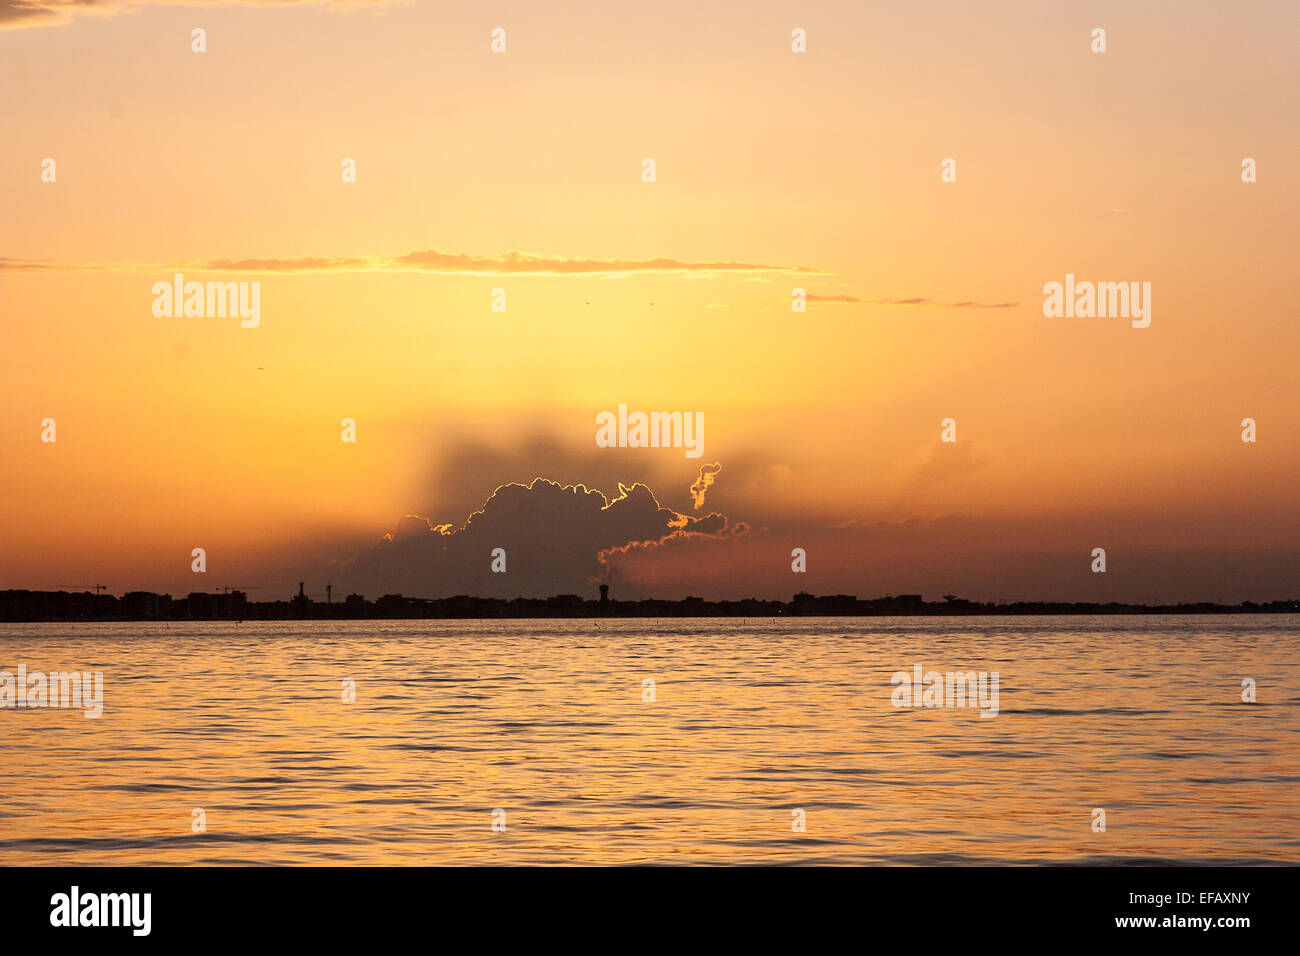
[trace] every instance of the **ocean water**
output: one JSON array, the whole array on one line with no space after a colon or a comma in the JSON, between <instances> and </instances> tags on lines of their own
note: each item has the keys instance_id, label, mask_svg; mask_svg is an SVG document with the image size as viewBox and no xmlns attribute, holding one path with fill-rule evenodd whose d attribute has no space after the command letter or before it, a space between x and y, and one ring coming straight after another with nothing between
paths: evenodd
<instances>
[{"instance_id":1,"label":"ocean water","mask_svg":"<svg viewBox=\"0 0 1300 956\"><path fill-rule=\"evenodd\" d=\"M206 622L0 625L0 671L103 671L105 708L99 720L70 709L0 709L0 864L816 864L1300 863L1300 616L1258 616L361 622ZM895 708L891 674L922 670L999 672L998 715L983 719L976 708ZM1256 681L1257 702L1241 701L1244 678ZM1105 832L1094 830L1094 809L1105 810Z\"/></svg>"}]
</instances>

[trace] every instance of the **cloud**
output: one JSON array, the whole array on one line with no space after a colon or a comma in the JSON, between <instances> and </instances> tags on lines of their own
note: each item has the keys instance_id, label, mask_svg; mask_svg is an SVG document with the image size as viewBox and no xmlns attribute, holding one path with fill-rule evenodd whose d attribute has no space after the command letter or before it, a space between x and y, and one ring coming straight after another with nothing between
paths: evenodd
<instances>
[{"instance_id":1,"label":"cloud","mask_svg":"<svg viewBox=\"0 0 1300 956\"><path fill-rule=\"evenodd\" d=\"M332 569L342 577L343 587L375 598L385 592L419 596L547 597L559 593L581 592L608 573L605 556L634 545L646 546L683 535L712 536L736 533L724 515L712 514L697 518L662 507L646 484L621 485L613 499L582 485L565 485L538 477L529 484L504 483L458 528L408 514L372 549ZM506 551L506 572L491 572L492 552L498 547Z\"/></svg>"},{"instance_id":2,"label":"cloud","mask_svg":"<svg viewBox=\"0 0 1300 956\"><path fill-rule=\"evenodd\" d=\"M603 570L601 575L594 579L607 583L618 581L627 582L636 580L639 575L627 573L627 567L614 559L622 557L634 557L639 553L678 548L688 543L707 541L716 543L725 542L750 534L752 529L746 521L731 524L726 516L718 513L712 513L696 520L681 516L684 522L690 522L657 538L630 541L620 546L603 550L597 556Z\"/></svg>"},{"instance_id":3,"label":"cloud","mask_svg":"<svg viewBox=\"0 0 1300 956\"><path fill-rule=\"evenodd\" d=\"M215 6L224 5L284 6L293 4L350 7L372 4L383 0L0 0L0 28L51 26L71 23L75 16L84 14L109 16L136 11L140 6L162 3L173 5Z\"/></svg>"},{"instance_id":4,"label":"cloud","mask_svg":"<svg viewBox=\"0 0 1300 956\"><path fill-rule=\"evenodd\" d=\"M631 479L661 491L656 495L662 506L685 512L690 506L688 487L696 472L695 464L678 456L644 456L639 449L601 449L589 440L561 440L553 429L556 421L568 421L564 413L553 408L538 406L533 423L523 426L515 439L503 442L484 439L482 429L437 422L410 426L414 446L427 449L427 459L412 479L410 511L443 516L443 520L458 519L482 508L485 492L511 480L526 483L539 474L563 485L581 485L604 492L607 497L616 497L620 483L632 484ZM588 417L585 413L573 417L573 429L577 429L579 419L585 432Z\"/></svg>"},{"instance_id":5,"label":"cloud","mask_svg":"<svg viewBox=\"0 0 1300 956\"><path fill-rule=\"evenodd\" d=\"M703 506L707 490L714 482L717 474L721 469L721 463L716 463L702 465L697 480L691 485L690 490L695 510L699 509Z\"/></svg>"},{"instance_id":6,"label":"cloud","mask_svg":"<svg viewBox=\"0 0 1300 956\"><path fill-rule=\"evenodd\" d=\"M0 272L28 272L51 271L64 271L47 260L35 260L0 257Z\"/></svg>"},{"instance_id":7,"label":"cloud","mask_svg":"<svg viewBox=\"0 0 1300 956\"><path fill-rule=\"evenodd\" d=\"M822 274L811 268L726 261L692 262L663 257L641 260L610 258L587 258L573 259L510 251L499 255L479 256L428 249L392 256L312 257L221 259L164 263L137 263L90 265L57 265L44 260L0 258L0 269L7 271L184 271L238 273L261 272L286 274L411 272L459 275L612 276L632 273L688 274L741 273L805 273Z\"/></svg>"},{"instance_id":8,"label":"cloud","mask_svg":"<svg viewBox=\"0 0 1300 956\"><path fill-rule=\"evenodd\" d=\"M806 301L813 302L900 306L923 305L940 308L1007 309L1019 306L1019 302L984 303L968 300L946 304L924 297L868 299L846 294L822 295L807 292Z\"/></svg>"},{"instance_id":9,"label":"cloud","mask_svg":"<svg viewBox=\"0 0 1300 956\"><path fill-rule=\"evenodd\" d=\"M236 260L222 259L193 263L184 263L159 267L164 268L189 268L201 271L236 272L264 271L282 273L346 271L376 271L373 266L376 260L356 257L337 258L307 257L290 258L248 259Z\"/></svg>"},{"instance_id":10,"label":"cloud","mask_svg":"<svg viewBox=\"0 0 1300 956\"><path fill-rule=\"evenodd\" d=\"M64 0L0 0L0 28L14 26L43 25L66 22L70 19L67 15L73 4Z\"/></svg>"},{"instance_id":11,"label":"cloud","mask_svg":"<svg viewBox=\"0 0 1300 956\"><path fill-rule=\"evenodd\" d=\"M590 275L613 274L632 272L684 273L691 272L815 272L808 268L733 262L686 262L669 258L658 258L646 260L598 259L567 259L539 256L511 251L501 256L483 257L444 253L434 250L414 251L391 261L395 266L416 268L421 271L461 273Z\"/></svg>"},{"instance_id":12,"label":"cloud","mask_svg":"<svg viewBox=\"0 0 1300 956\"><path fill-rule=\"evenodd\" d=\"M986 464L985 459L976 454L971 441L967 441L953 443L935 442L928 457L912 474L910 483L913 488L928 486L934 483L972 474Z\"/></svg>"}]
</instances>

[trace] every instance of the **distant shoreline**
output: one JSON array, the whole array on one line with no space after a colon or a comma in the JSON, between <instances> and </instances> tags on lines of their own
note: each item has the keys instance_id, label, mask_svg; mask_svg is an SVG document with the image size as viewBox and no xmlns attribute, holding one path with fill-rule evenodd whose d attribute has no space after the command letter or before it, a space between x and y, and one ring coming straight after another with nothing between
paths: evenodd
<instances>
[{"instance_id":1,"label":"distant shoreline","mask_svg":"<svg viewBox=\"0 0 1300 956\"><path fill-rule=\"evenodd\" d=\"M547 599L504 599L461 596L433 599L386 595L372 602L354 594L341 601L315 601L303 594L299 595L287 601L251 602L243 591L210 594L193 592L182 599L150 592L130 592L119 598L107 593L15 590L0 591L0 622L29 622L217 620L455 620L459 619L742 618L1001 616L1196 615L1300 613L1300 599L1229 605L1206 602L1165 605L1077 602L975 602L948 595L942 601L925 601L919 594L860 599L851 595L815 596L800 592L789 602L769 600L708 601L703 599L618 601L561 594Z\"/></svg>"}]
</instances>

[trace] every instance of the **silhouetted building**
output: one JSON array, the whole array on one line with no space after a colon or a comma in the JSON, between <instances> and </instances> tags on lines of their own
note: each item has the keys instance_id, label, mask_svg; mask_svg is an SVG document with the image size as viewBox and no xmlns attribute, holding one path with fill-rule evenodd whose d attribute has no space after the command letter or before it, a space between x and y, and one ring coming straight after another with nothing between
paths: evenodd
<instances>
[{"instance_id":1,"label":"silhouetted building","mask_svg":"<svg viewBox=\"0 0 1300 956\"><path fill-rule=\"evenodd\" d=\"M134 598L145 606L150 606L150 598L158 599L157 610L161 616L177 616L200 620L229 619L241 619L248 615L249 606L245 592L233 590L221 593L190 592L184 599L172 602L169 596L150 595L146 592L133 592L122 599ZM143 615L124 612L124 616L138 617ZM171 607L174 603L174 613Z\"/></svg>"},{"instance_id":2,"label":"silhouetted building","mask_svg":"<svg viewBox=\"0 0 1300 956\"><path fill-rule=\"evenodd\" d=\"M304 593L304 582L300 582L298 594L293 598L292 605L292 614L296 617L305 617L309 614L312 602Z\"/></svg>"},{"instance_id":3,"label":"silhouetted building","mask_svg":"<svg viewBox=\"0 0 1300 956\"><path fill-rule=\"evenodd\" d=\"M246 614L248 603L246 592L235 590L231 590L218 596L218 614L223 618L242 619Z\"/></svg>"},{"instance_id":4,"label":"silhouetted building","mask_svg":"<svg viewBox=\"0 0 1300 956\"><path fill-rule=\"evenodd\" d=\"M123 616L135 619L155 619L169 616L171 610L172 600L170 595L161 595L151 592L135 591L124 594L120 601L120 608Z\"/></svg>"},{"instance_id":5,"label":"silhouetted building","mask_svg":"<svg viewBox=\"0 0 1300 956\"><path fill-rule=\"evenodd\" d=\"M926 603L920 594L906 594L863 599L847 594L817 596L801 591L789 603L750 598L738 601L712 601L693 596L682 599L609 600L607 586L601 584L599 600L584 600L574 593L543 598L499 599L464 595L442 598L411 598L389 593L372 603L353 593L340 605L312 602L300 581L298 594L289 600L249 602L243 590L214 594L194 592L181 599L143 591L129 592L121 598L88 592L0 590L0 621L169 620L271 620L291 618L414 619L572 618L846 616L1013 614L1300 613L1300 598L1226 606L1205 602L1164 606L1079 602L980 603L945 594L941 602Z\"/></svg>"},{"instance_id":6,"label":"silhouetted building","mask_svg":"<svg viewBox=\"0 0 1300 956\"><path fill-rule=\"evenodd\" d=\"M217 618L219 595L199 592L190 592L184 600L184 606L185 616L194 619L213 619Z\"/></svg>"}]
</instances>

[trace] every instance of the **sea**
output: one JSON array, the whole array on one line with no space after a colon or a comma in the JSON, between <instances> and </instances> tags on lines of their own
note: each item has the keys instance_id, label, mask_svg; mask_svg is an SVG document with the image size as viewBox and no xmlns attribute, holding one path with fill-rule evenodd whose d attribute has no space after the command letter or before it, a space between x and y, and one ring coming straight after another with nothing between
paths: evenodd
<instances>
[{"instance_id":1,"label":"sea","mask_svg":"<svg viewBox=\"0 0 1300 956\"><path fill-rule=\"evenodd\" d=\"M1300 615L1262 615L412 621L159 622L0 624L0 673L102 672L102 714L89 718L85 707L0 706L0 865L427 865L816 864L820 865L1281 864L1300 862ZM997 689L996 709L940 694L899 697L904 677L973 673Z\"/></svg>"}]
</instances>

